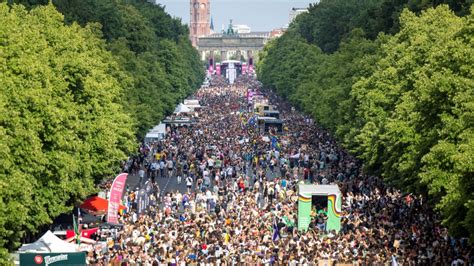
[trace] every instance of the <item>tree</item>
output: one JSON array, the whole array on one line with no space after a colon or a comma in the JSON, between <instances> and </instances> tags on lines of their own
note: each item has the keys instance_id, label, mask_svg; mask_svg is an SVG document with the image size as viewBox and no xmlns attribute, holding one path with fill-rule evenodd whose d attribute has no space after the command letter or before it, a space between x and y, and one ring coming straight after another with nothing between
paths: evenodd
<instances>
[{"instance_id":1,"label":"tree","mask_svg":"<svg viewBox=\"0 0 474 266\"><path fill-rule=\"evenodd\" d=\"M365 39L364 32L360 29L356 29L351 34L348 39L342 42L339 50L333 54L320 56L317 68L310 77L301 82L292 98L296 102L300 102L304 111L313 115L320 125L334 132L338 129L339 136L343 138L345 131L345 127L353 121L351 106L350 94L352 85L361 77L366 76L372 73L373 65L376 61L376 55L378 48L378 44L372 41Z\"/></svg>"},{"instance_id":2,"label":"tree","mask_svg":"<svg viewBox=\"0 0 474 266\"><path fill-rule=\"evenodd\" d=\"M351 31L356 28L364 28L367 22L367 14L368 10L378 7L381 1L373 0L323 0L318 4L314 4L310 5L308 14L299 15L295 26L300 35L310 43L318 45L323 52L330 53L335 52L338 48L341 41L348 36Z\"/></svg>"},{"instance_id":3,"label":"tree","mask_svg":"<svg viewBox=\"0 0 474 266\"><path fill-rule=\"evenodd\" d=\"M121 101L123 89L117 78L119 67L111 54L105 50L105 44L96 34L94 26L83 28L76 24L66 26L62 15L51 5L35 8L29 12L19 5L0 4L1 31L0 54L0 108L2 115L0 119L0 207L2 211L0 218L0 234L1 254L6 254L5 250L14 250L25 232L35 232L43 225L48 224L59 214L69 212L76 203L95 191L94 184L117 173L120 166L119 162L134 150L132 121L122 108Z\"/></svg>"},{"instance_id":4,"label":"tree","mask_svg":"<svg viewBox=\"0 0 474 266\"><path fill-rule=\"evenodd\" d=\"M315 119L322 126L328 128L354 153L363 161L366 172L381 176L389 183L404 191L418 193L429 196L429 200L442 214L444 223L454 236L470 236L474 241L474 221L473 134L474 85L472 68L474 57L472 14L465 13L466 5L463 1L456 3L449 1L450 6L439 5L442 1L400 1L385 1L380 5L366 1L363 8L356 7L354 2L324 1L311 7L309 13L299 16L282 37L269 43L261 54L262 59L257 68L259 78L264 85L290 100ZM335 16L342 12L341 25L336 24L333 30L328 26ZM304 68L291 64L297 60L303 62ZM348 14L349 8L345 5L355 8L354 14ZM319 45L325 53L313 52ZM458 17L452 10L465 16Z\"/></svg>"},{"instance_id":5,"label":"tree","mask_svg":"<svg viewBox=\"0 0 474 266\"><path fill-rule=\"evenodd\" d=\"M423 10L443 4L448 4L453 11L462 16L469 14L469 9L474 0L382 0L322 0L317 4L311 4L309 8L309 12L298 16L296 20L290 25L290 29L295 30L305 39L310 43L318 45L325 53L332 53L336 51L343 40L348 37L352 30L359 28L365 32L367 38L374 41L380 33L395 34L400 30L399 17L403 9L406 8L418 14Z\"/></svg>"},{"instance_id":6,"label":"tree","mask_svg":"<svg viewBox=\"0 0 474 266\"><path fill-rule=\"evenodd\" d=\"M76 22L83 26L90 24L100 24L103 38L107 41L107 46L119 62L122 72L126 72L129 79L123 80L127 85L122 102L125 108L135 120L136 126L136 137L141 140L148 130L161 121L164 117L172 112L176 104L200 86L204 78L204 69L197 50L193 48L188 38L188 30L179 19L173 18L165 12L162 6L153 4L145 0L54 0L53 2L60 12L64 14L66 22L70 24ZM17 0L17 2L25 3L29 5L44 4L44 0Z\"/></svg>"},{"instance_id":7,"label":"tree","mask_svg":"<svg viewBox=\"0 0 474 266\"><path fill-rule=\"evenodd\" d=\"M399 187L416 192L428 191L435 199L442 199L437 206L445 216L444 221L454 235L467 235L467 230L472 230L467 213L472 213L473 188L474 184L472 165L472 133L473 129L472 116L474 109L474 86L472 68L474 56L472 33L472 14L464 18L457 17L447 6L440 6L435 9L428 9L419 16L406 10L401 15L401 30L382 46L383 57L376 65L377 70L368 79L363 79L354 86L353 93L360 104L357 108L358 115L365 121L355 139L356 150L370 169L378 171L388 180Z\"/></svg>"},{"instance_id":8,"label":"tree","mask_svg":"<svg viewBox=\"0 0 474 266\"><path fill-rule=\"evenodd\" d=\"M269 87L273 88L284 97L288 97L294 93L299 83L306 79L302 78L311 74L312 68L319 59L317 58L321 53L320 49L307 43L296 34L288 34L279 38L271 45L266 48L260 55L260 61L257 67L257 74L262 82Z\"/></svg>"}]
</instances>

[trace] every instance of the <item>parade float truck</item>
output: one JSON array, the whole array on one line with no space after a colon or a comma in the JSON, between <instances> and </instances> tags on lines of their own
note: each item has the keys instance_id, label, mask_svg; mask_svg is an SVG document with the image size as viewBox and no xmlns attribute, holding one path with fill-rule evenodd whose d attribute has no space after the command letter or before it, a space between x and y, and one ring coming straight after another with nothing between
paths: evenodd
<instances>
[{"instance_id":1,"label":"parade float truck","mask_svg":"<svg viewBox=\"0 0 474 266\"><path fill-rule=\"evenodd\" d=\"M304 184L298 184L298 230L303 231L308 230L311 220L311 212L313 208L321 208L318 211L322 209L326 209L327 216L326 229L328 232L334 230L338 233L341 228L341 206L342 196L338 186L336 185L326 185Z\"/></svg>"}]
</instances>

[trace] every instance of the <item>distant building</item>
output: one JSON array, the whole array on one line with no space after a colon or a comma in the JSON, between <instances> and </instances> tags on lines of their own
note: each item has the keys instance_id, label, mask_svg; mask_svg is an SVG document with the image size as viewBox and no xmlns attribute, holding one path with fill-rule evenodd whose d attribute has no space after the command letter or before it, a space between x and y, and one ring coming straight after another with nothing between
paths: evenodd
<instances>
[{"instance_id":1,"label":"distant building","mask_svg":"<svg viewBox=\"0 0 474 266\"><path fill-rule=\"evenodd\" d=\"M289 23L293 22L294 19L300 14L308 12L308 9L306 8L293 8L290 10L289 17Z\"/></svg>"},{"instance_id":2,"label":"distant building","mask_svg":"<svg viewBox=\"0 0 474 266\"><path fill-rule=\"evenodd\" d=\"M278 29L273 29L270 33L270 38L277 38L281 36L286 32L287 28L276 28Z\"/></svg>"},{"instance_id":3,"label":"distant building","mask_svg":"<svg viewBox=\"0 0 474 266\"><path fill-rule=\"evenodd\" d=\"M190 23L189 28L190 38L192 43L196 48L198 37L202 36L206 36L210 34L211 30L210 11L210 0L190 0Z\"/></svg>"},{"instance_id":4,"label":"distant building","mask_svg":"<svg viewBox=\"0 0 474 266\"><path fill-rule=\"evenodd\" d=\"M219 61L222 62L226 60L233 59L241 60L242 58L250 65L252 65L258 61L258 51L262 50L265 44L270 38L271 32L235 33L232 28L232 25L230 24L228 29L221 32L223 33L216 33L206 36L198 37L198 50L201 54L201 59L206 61L206 58L214 58L213 62Z\"/></svg>"},{"instance_id":5,"label":"distant building","mask_svg":"<svg viewBox=\"0 0 474 266\"><path fill-rule=\"evenodd\" d=\"M235 33L240 34L244 34L249 33L251 32L251 28L249 26L245 25L233 25L232 27Z\"/></svg>"}]
</instances>

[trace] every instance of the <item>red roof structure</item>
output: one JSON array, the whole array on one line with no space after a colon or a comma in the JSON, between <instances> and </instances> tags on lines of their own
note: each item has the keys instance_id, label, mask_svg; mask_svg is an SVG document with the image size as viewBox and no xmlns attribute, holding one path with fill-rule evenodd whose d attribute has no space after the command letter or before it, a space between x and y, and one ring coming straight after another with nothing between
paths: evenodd
<instances>
[{"instance_id":1,"label":"red roof structure","mask_svg":"<svg viewBox=\"0 0 474 266\"><path fill-rule=\"evenodd\" d=\"M91 211L91 212L100 213L106 213L108 209L108 200L97 196L92 196L84 201L80 206L80 208ZM128 208L120 204L119 210L125 210Z\"/></svg>"}]
</instances>

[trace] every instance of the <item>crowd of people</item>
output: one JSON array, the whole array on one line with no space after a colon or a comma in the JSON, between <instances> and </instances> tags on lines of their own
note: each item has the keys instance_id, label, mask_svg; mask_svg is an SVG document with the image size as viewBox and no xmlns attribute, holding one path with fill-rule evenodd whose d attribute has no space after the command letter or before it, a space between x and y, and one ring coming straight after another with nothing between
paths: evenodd
<instances>
[{"instance_id":1,"label":"crowd of people","mask_svg":"<svg viewBox=\"0 0 474 266\"><path fill-rule=\"evenodd\" d=\"M97 237L107 241L106 249L90 251L87 258L89 264L100 265L314 265L323 261L330 263L366 265L467 265L473 261L474 254L465 239L453 239L439 223L437 215L420 195L405 194L384 184L381 179L364 173L359 162L338 145L328 132L320 128L310 119L297 111L270 91L261 91L280 112L284 123L283 133L276 135L278 145L262 137L260 128L250 122L255 114L248 109L247 89L260 87L258 81L241 75L231 87L217 80L208 88L202 88L194 95L205 108L200 111L197 125L170 128L165 140L140 147L140 155L126 167L131 173L140 177L140 183L151 180L154 185L149 208L144 214L137 213L135 192L131 189L127 195L131 209L119 219L124 228L115 233L105 233ZM303 231L297 230L297 184L302 182L320 184L337 184L343 193L341 231L325 231L325 212L313 214L309 230ZM179 188L160 188L155 181L160 178L176 178Z\"/></svg>"}]
</instances>

